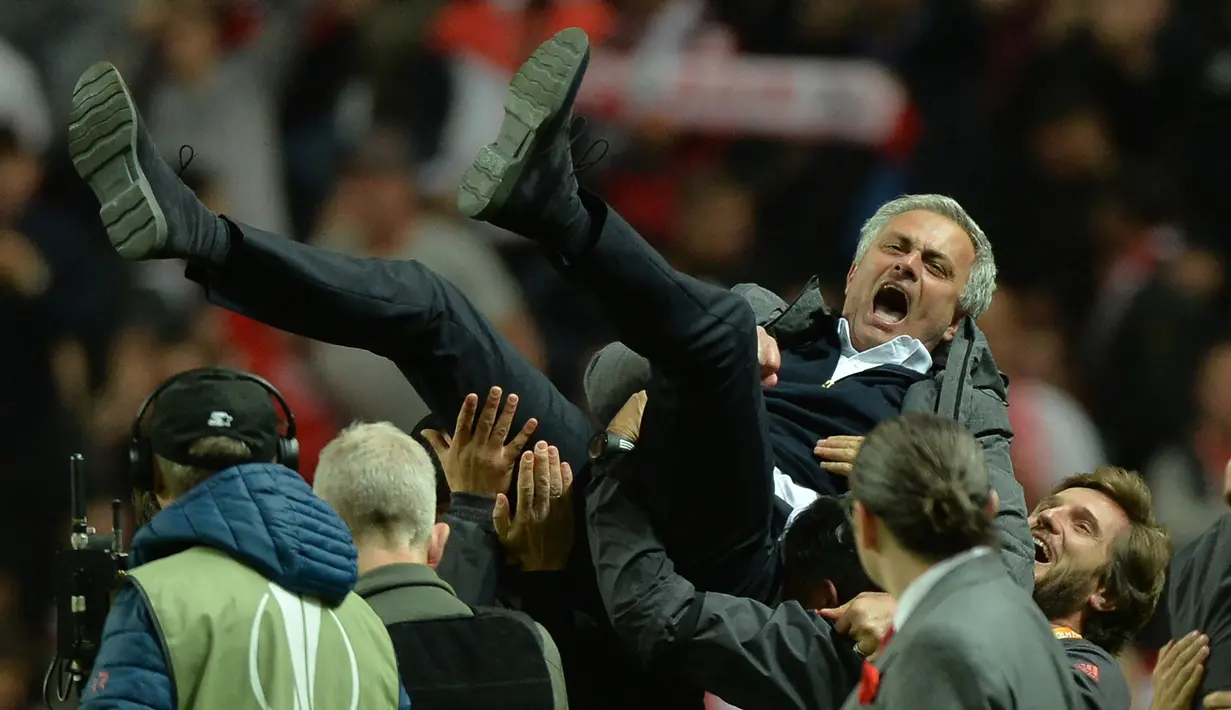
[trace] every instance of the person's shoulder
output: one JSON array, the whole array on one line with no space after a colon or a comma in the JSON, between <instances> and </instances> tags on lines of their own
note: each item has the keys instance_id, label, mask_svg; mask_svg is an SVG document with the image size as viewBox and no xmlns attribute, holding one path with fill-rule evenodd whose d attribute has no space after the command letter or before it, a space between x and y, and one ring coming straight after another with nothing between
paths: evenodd
<instances>
[{"instance_id":1,"label":"person's shoulder","mask_svg":"<svg viewBox=\"0 0 1231 710\"><path fill-rule=\"evenodd\" d=\"M1231 587L1227 583L1231 568L1231 514L1224 514L1203 533L1174 555L1171 565L1168 604L1171 615L1173 634L1180 634L1189 630L1204 627L1227 616L1226 608L1231 607Z\"/></svg>"},{"instance_id":2,"label":"person's shoulder","mask_svg":"<svg viewBox=\"0 0 1231 710\"><path fill-rule=\"evenodd\" d=\"M985 626L962 623L959 617L952 617L953 624L944 618L947 614L934 613L925 618L914 621L915 627L899 641L893 642L902 644L901 652L904 659L912 659L916 662L932 666L944 666L959 674L967 675L975 673L983 675L985 670L990 668L987 654L996 650L998 643L985 643L988 639Z\"/></svg>"},{"instance_id":3,"label":"person's shoulder","mask_svg":"<svg viewBox=\"0 0 1231 710\"><path fill-rule=\"evenodd\" d=\"M1119 662L1103 648L1083 638L1074 636L1060 639L1066 660L1080 691L1088 700L1094 699L1094 707L1111 709L1116 708L1127 708L1131 702L1131 693L1127 679Z\"/></svg>"},{"instance_id":4,"label":"person's shoulder","mask_svg":"<svg viewBox=\"0 0 1231 710\"><path fill-rule=\"evenodd\" d=\"M1192 584L1196 579L1203 578L1209 573L1224 574L1223 570L1231 568L1231 513L1223 515L1195 539L1176 552L1171 562L1172 584L1172 592L1182 592L1186 589L1196 591Z\"/></svg>"},{"instance_id":5,"label":"person's shoulder","mask_svg":"<svg viewBox=\"0 0 1231 710\"><path fill-rule=\"evenodd\" d=\"M968 584L955 591L932 614L940 626L953 629L955 633L968 637L988 638L987 629L996 628L1013 635L1022 644L1050 644L1050 627L1043 618L1030 596L1006 574L976 583ZM988 652L999 653L994 643Z\"/></svg>"}]
</instances>

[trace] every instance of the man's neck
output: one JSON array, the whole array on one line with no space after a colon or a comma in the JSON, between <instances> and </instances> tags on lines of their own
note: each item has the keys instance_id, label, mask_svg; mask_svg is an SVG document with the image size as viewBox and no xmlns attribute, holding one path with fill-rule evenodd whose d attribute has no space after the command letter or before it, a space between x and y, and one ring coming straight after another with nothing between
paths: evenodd
<instances>
[{"instance_id":1,"label":"man's neck","mask_svg":"<svg viewBox=\"0 0 1231 710\"><path fill-rule=\"evenodd\" d=\"M883 571L884 579L880 580L882 588L898 600L908 587L934 565L930 562L919 560L904 552L893 556L896 558L883 565Z\"/></svg>"},{"instance_id":2,"label":"man's neck","mask_svg":"<svg viewBox=\"0 0 1231 710\"><path fill-rule=\"evenodd\" d=\"M1082 625L1082 613L1078 611L1066 617L1048 620L1054 628L1067 628L1073 631L1079 635L1083 634Z\"/></svg>"},{"instance_id":3,"label":"man's neck","mask_svg":"<svg viewBox=\"0 0 1231 710\"><path fill-rule=\"evenodd\" d=\"M427 550L416 550L406 547L391 549L385 546L357 544L358 552L358 569L360 576L375 569L394 564L417 564L426 565L428 561Z\"/></svg>"}]
</instances>

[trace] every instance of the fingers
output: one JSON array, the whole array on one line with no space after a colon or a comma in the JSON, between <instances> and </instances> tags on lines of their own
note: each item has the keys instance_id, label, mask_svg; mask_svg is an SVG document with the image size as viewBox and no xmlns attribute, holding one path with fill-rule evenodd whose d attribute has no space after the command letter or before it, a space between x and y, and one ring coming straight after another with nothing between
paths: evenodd
<instances>
[{"instance_id":1,"label":"fingers","mask_svg":"<svg viewBox=\"0 0 1231 710\"><path fill-rule=\"evenodd\" d=\"M474 437L481 442L485 442L489 440L492 434L494 423L500 406L502 391L500 387L492 387L489 391L487 398L474 431Z\"/></svg>"},{"instance_id":2,"label":"fingers","mask_svg":"<svg viewBox=\"0 0 1231 710\"><path fill-rule=\"evenodd\" d=\"M507 497L502 493L497 495L495 505L493 509L493 525L498 538L502 539L506 538L511 527L509 504Z\"/></svg>"},{"instance_id":3,"label":"fingers","mask_svg":"<svg viewBox=\"0 0 1231 710\"><path fill-rule=\"evenodd\" d=\"M859 653L867 657L871 658L879 649L881 641L875 634L869 633L856 634L856 648Z\"/></svg>"},{"instance_id":4,"label":"fingers","mask_svg":"<svg viewBox=\"0 0 1231 710\"><path fill-rule=\"evenodd\" d=\"M843 447L821 446L819 445L814 448L814 454L820 458L827 461L848 463L853 464L858 455L858 450L850 447Z\"/></svg>"},{"instance_id":5,"label":"fingers","mask_svg":"<svg viewBox=\"0 0 1231 710\"><path fill-rule=\"evenodd\" d=\"M1203 702L1203 707L1207 710L1231 710L1231 691L1219 691L1205 695Z\"/></svg>"},{"instance_id":6,"label":"fingers","mask_svg":"<svg viewBox=\"0 0 1231 710\"><path fill-rule=\"evenodd\" d=\"M814 453L817 457L822 459L821 468L836 475L849 476L853 471L853 466L864 438L849 436L836 436L818 441L814 449Z\"/></svg>"},{"instance_id":7,"label":"fingers","mask_svg":"<svg viewBox=\"0 0 1231 710\"><path fill-rule=\"evenodd\" d=\"M817 613L826 619L833 620L839 619L849 606L850 602L848 602L836 608L825 608L819 609Z\"/></svg>"},{"instance_id":8,"label":"fingers","mask_svg":"<svg viewBox=\"0 0 1231 710\"><path fill-rule=\"evenodd\" d=\"M570 464L567 462L561 462L562 496L566 496L571 490L573 482L573 473Z\"/></svg>"},{"instance_id":9,"label":"fingers","mask_svg":"<svg viewBox=\"0 0 1231 710\"><path fill-rule=\"evenodd\" d=\"M478 396L471 392L465 398L459 411L455 426L453 437L454 442L460 447L466 446L470 440L475 413L478 405Z\"/></svg>"},{"instance_id":10,"label":"fingers","mask_svg":"<svg viewBox=\"0 0 1231 710\"><path fill-rule=\"evenodd\" d=\"M1191 700L1199 688L1205 673L1205 663L1209 654L1208 646L1202 645L1190 666L1186 669L1187 673L1180 688L1180 697L1184 699L1184 703L1186 707L1191 705Z\"/></svg>"},{"instance_id":11,"label":"fingers","mask_svg":"<svg viewBox=\"0 0 1231 710\"><path fill-rule=\"evenodd\" d=\"M1205 637L1196 630L1177 640L1173 640L1161 651L1157 669L1160 675L1170 678L1175 678L1187 668L1197 656L1198 652L1205 647Z\"/></svg>"},{"instance_id":12,"label":"fingers","mask_svg":"<svg viewBox=\"0 0 1231 710\"><path fill-rule=\"evenodd\" d=\"M853 442L845 441L834 441L837 437L818 441L814 449L814 454L826 460L853 463L858 455L862 441Z\"/></svg>"},{"instance_id":13,"label":"fingers","mask_svg":"<svg viewBox=\"0 0 1231 710\"><path fill-rule=\"evenodd\" d=\"M518 394L510 393L506 399L504 406L497 417L491 435L491 440L503 446L508 439L515 413L516 413L519 400Z\"/></svg>"},{"instance_id":14,"label":"fingers","mask_svg":"<svg viewBox=\"0 0 1231 710\"><path fill-rule=\"evenodd\" d=\"M1177 643L1173 650L1175 658L1175 664L1170 671L1177 684L1193 672L1197 670L1199 678L1204 668L1203 664L1208 651L1208 637L1194 632L1186 636Z\"/></svg>"},{"instance_id":15,"label":"fingers","mask_svg":"<svg viewBox=\"0 0 1231 710\"><path fill-rule=\"evenodd\" d=\"M851 446L857 447L861 445L865 437L861 436L841 435L836 435L822 439L817 442L817 446L830 446L836 448Z\"/></svg>"},{"instance_id":16,"label":"fingers","mask_svg":"<svg viewBox=\"0 0 1231 710\"><path fill-rule=\"evenodd\" d=\"M1159 692L1187 706L1198 688L1204 675L1206 660L1208 656L1208 637L1195 630L1180 639L1169 642L1161 651L1153 676Z\"/></svg>"},{"instance_id":17,"label":"fingers","mask_svg":"<svg viewBox=\"0 0 1231 710\"><path fill-rule=\"evenodd\" d=\"M853 471L853 464L836 462L822 462L820 466L823 470L827 471L836 475L845 476L849 476Z\"/></svg>"},{"instance_id":18,"label":"fingers","mask_svg":"<svg viewBox=\"0 0 1231 710\"><path fill-rule=\"evenodd\" d=\"M850 610L854 600L851 600L836 608L830 609L821 609L818 613L824 618L834 621L834 628L838 633L845 634L849 632L852 626L851 619L852 615L848 613Z\"/></svg>"},{"instance_id":19,"label":"fingers","mask_svg":"<svg viewBox=\"0 0 1231 710\"><path fill-rule=\"evenodd\" d=\"M545 519L550 508L551 501L550 494L550 478L549 447L546 442L541 441L536 444L533 454L533 477L534 503L530 509L535 520L541 520Z\"/></svg>"},{"instance_id":20,"label":"fingers","mask_svg":"<svg viewBox=\"0 0 1231 710\"><path fill-rule=\"evenodd\" d=\"M776 374L781 364L781 355L775 339L767 333L764 327L757 325L758 361L760 365L763 385L771 386L777 382Z\"/></svg>"},{"instance_id":21,"label":"fingers","mask_svg":"<svg viewBox=\"0 0 1231 710\"><path fill-rule=\"evenodd\" d=\"M531 515L536 501L535 490L535 476L536 458L534 452L526 451L521 457L517 480L518 492L518 509L515 513L515 517L519 519Z\"/></svg>"},{"instance_id":22,"label":"fingers","mask_svg":"<svg viewBox=\"0 0 1231 710\"><path fill-rule=\"evenodd\" d=\"M549 500L555 500L560 498L563 493L563 482L561 464L558 448L554 446L548 446L547 456L548 458L548 484Z\"/></svg>"},{"instance_id":23,"label":"fingers","mask_svg":"<svg viewBox=\"0 0 1231 710\"><path fill-rule=\"evenodd\" d=\"M529 439L533 434L537 428L538 423L537 419L531 418L524 424L522 428L513 438L506 447L506 451L510 456L519 452L524 449ZM514 395L510 395L510 400L513 396Z\"/></svg>"}]
</instances>

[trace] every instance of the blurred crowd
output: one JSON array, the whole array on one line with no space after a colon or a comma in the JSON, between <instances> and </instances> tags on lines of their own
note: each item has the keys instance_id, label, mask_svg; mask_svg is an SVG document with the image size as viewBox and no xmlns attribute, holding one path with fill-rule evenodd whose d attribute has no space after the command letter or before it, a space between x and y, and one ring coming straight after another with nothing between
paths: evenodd
<instances>
[{"instance_id":1,"label":"blurred crowd","mask_svg":"<svg viewBox=\"0 0 1231 710\"><path fill-rule=\"evenodd\" d=\"M98 203L72 170L64 145L73 82L94 60L112 60L131 80L154 139L210 208L277 233L349 253L421 261L453 282L520 350L578 402L583 364L610 337L590 304L565 285L531 245L455 215L455 190L461 172L499 125L504 87L520 60L550 33L567 26L584 27L597 47L592 73L621 66L628 79L589 101L589 133L606 142L607 153L581 176L681 269L725 284L756 280L790 299L814 273L838 303L860 223L880 203L902 192L940 192L956 197L987 230L1003 277L993 307L981 320L1001 369L1009 376L1014 463L1030 505L1065 476L1107 462L1143 471L1178 547L1221 515L1221 475L1231 452L1231 301L1226 266L1231 250L1219 206L1231 172L1231 2L1216 0L44 0L12 3L0 17L0 471L9 503L0 526L0 710L25 708L53 636L51 559L68 540L68 454L86 454L93 525L109 530L108 501L124 492L132 415L157 382L190 366L224 364L261 374L283 391L297 415L304 473L309 479L321 446L353 419L387 420L409 430L427 411L393 365L368 353L295 338L212 307L172 262L129 265L114 254L97 218ZM690 56L753 73L767 54L793 71L767 104L807 92L807 82L872 62L902 95L886 106L891 131L865 139L839 131L801 131L747 118L720 120L737 106L712 105L700 117L662 97L652 110L632 110L642 92L671 81L714 86L739 72L687 76ZM1147 629L1130 664L1143 669L1160 643ZM846 80L853 97L874 86Z\"/></svg>"}]
</instances>

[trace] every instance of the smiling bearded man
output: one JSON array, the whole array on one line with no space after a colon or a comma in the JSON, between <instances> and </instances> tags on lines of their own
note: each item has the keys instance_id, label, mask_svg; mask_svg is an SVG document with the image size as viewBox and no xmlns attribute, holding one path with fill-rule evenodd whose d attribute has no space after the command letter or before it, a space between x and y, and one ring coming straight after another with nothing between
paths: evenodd
<instances>
[{"instance_id":1,"label":"smiling bearded man","mask_svg":"<svg viewBox=\"0 0 1231 710\"><path fill-rule=\"evenodd\" d=\"M1165 582L1172 549L1166 531L1154 521L1151 493L1140 475L1119 468L1102 466L1093 472L1070 476L1036 507L1029 520L1036 553L1034 600L1052 625L1074 666L1074 676L1089 708L1127 708L1132 703L1129 688L1117 661L1113 657L1152 616Z\"/></svg>"}]
</instances>

